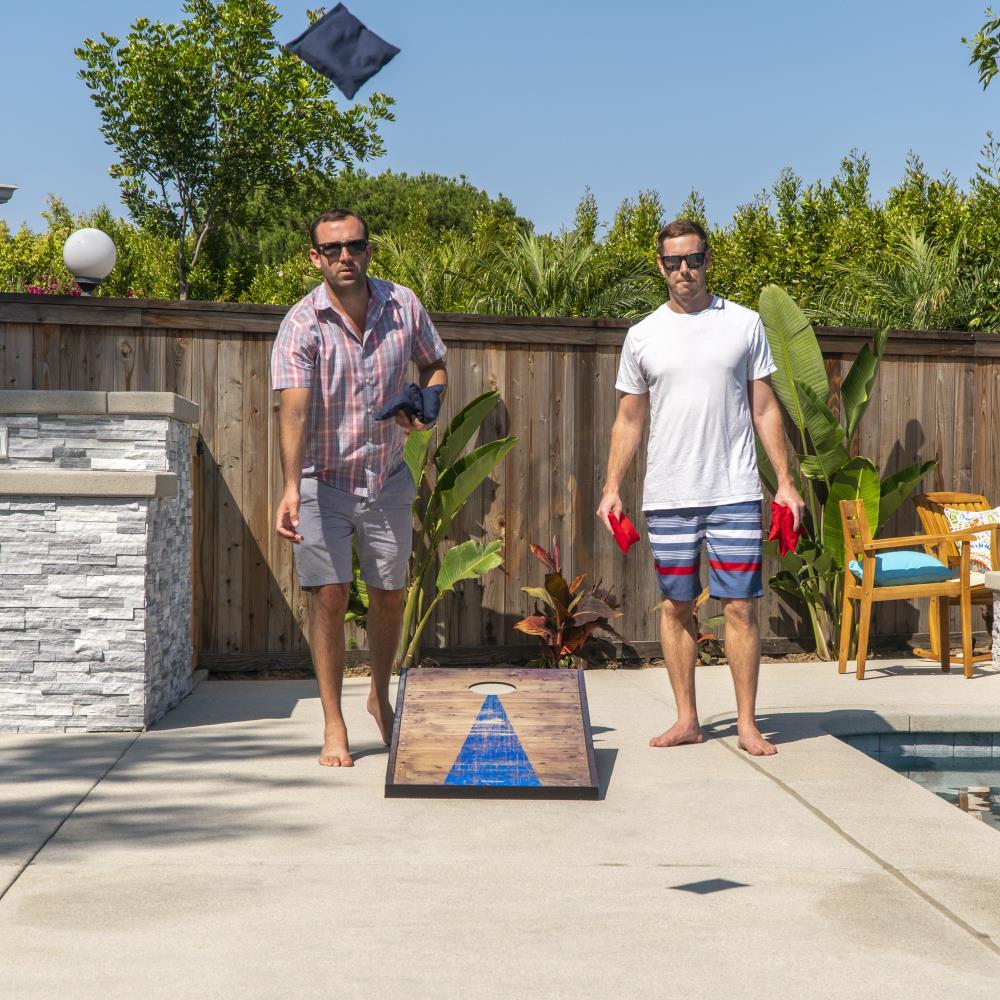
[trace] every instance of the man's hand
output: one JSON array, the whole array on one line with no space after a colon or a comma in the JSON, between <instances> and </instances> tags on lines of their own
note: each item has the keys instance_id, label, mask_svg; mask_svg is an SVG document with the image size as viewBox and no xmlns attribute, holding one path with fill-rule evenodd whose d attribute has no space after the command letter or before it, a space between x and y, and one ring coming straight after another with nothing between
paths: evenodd
<instances>
[{"instance_id":1,"label":"man's hand","mask_svg":"<svg viewBox=\"0 0 1000 1000\"><path fill-rule=\"evenodd\" d=\"M407 434L413 431L420 431L428 429L435 424L426 424L415 418L409 418L401 411L395 414L395 420L398 425L402 427Z\"/></svg>"},{"instance_id":2,"label":"man's hand","mask_svg":"<svg viewBox=\"0 0 1000 1000\"><path fill-rule=\"evenodd\" d=\"M776 502L789 508L793 514L793 530L797 531L801 529L803 515L805 508L805 502L791 481L779 485L774 498Z\"/></svg>"},{"instance_id":3,"label":"man's hand","mask_svg":"<svg viewBox=\"0 0 1000 1000\"><path fill-rule=\"evenodd\" d=\"M278 506L276 517L276 532L280 537L285 538L296 544L303 540L303 536L297 532L299 524L300 494L286 489Z\"/></svg>"},{"instance_id":4,"label":"man's hand","mask_svg":"<svg viewBox=\"0 0 1000 1000\"><path fill-rule=\"evenodd\" d=\"M613 533L608 517L612 512L617 518L621 518L623 511L623 505L619 493L612 490L605 490L596 513L597 517L602 521L609 532Z\"/></svg>"}]
</instances>

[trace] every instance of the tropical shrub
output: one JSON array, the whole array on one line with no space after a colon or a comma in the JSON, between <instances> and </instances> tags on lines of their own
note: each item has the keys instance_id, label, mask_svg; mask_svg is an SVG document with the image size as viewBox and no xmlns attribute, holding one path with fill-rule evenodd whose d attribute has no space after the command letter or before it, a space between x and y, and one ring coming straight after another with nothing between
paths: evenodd
<instances>
[{"instance_id":1,"label":"tropical shrub","mask_svg":"<svg viewBox=\"0 0 1000 1000\"><path fill-rule=\"evenodd\" d=\"M808 507L797 551L780 555L776 542L765 542L765 550L777 559L781 567L769 584L805 605L820 658L833 658L841 608L840 589L846 555L838 502L849 499L863 501L870 524L880 530L934 465L934 461L918 462L883 479L869 458L851 455L857 429L870 401L887 339L887 330L875 333L871 343L862 346L840 388L843 425L828 404L831 391L819 344L809 320L787 292L776 286L768 286L761 294L759 309L777 369L772 376L773 387L794 427L798 442L796 481ZM777 479L764 451L758 444L758 461L763 479L774 493Z\"/></svg>"},{"instance_id":2,"label":"tropical shrub","mask_svg":"<svg viewBox=\"0 0 1000 1000\"><path fill-rule=\"evenodd\" d=\"M412 663L418 652L422 634L438 604L462 580L480 577L501 564L500 541L483 542L473 539L451 547L441 556L438 570L439 550L454 519L469 498L489 476L517 442L517 437L507 436L464 451L500 401L499 392L489 390L469 402L453 419L433 450L430 445L438 431L434 428L408 434L403 456L417 486L417 496L414 502L414 536L400 645L397 660L403 665Z\"/></svg>"},{"instance_id":3,"label":"tropical shrub","mask_svg":"<svg viewBox=\"0 0 1000 1000\"><path fill-rule=\"evenodd\" d=\"M581 574L568 583L562 573L558 546L554 538L552 552L548 552L534 543L530 543L530 551L548 569L543 587L523 587L523 591L537 601L535 613L515 623L514 628L539 639L541 649L540 666L551 668L578 663L584 645L593 632L602 631L624 640L611 624L610 619L621 615L620 605L610 590L602 589L599 583L589 588L584 586L585 576Z\"/></svg>"}]
</instances>

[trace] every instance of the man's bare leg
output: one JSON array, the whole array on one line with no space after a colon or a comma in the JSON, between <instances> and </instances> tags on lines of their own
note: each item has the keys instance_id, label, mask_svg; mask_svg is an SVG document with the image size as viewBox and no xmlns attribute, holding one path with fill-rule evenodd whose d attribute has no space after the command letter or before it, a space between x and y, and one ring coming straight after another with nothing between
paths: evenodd
<instances>
[{"instance_id":1,"label":"man's bare leg","mask_svg":"<svg viewBox=\"0 0 1000 1000\"><path fill-rule=\"evenodd\" d=\"M651 739L649 745L653 747L664 747L703 742L704 738L698 719L695 690L695 667L697 647L693 614L693 602L674 601L665 599L662 606L660 629L662 650L677 708L677 720L673 726L658 736Z\"/></svg>"},{"instance_id":2,"label":"man's bare leg","mask_svg":"<svg viewBox=\"0 0 1000 1000\"><path fill-rule=\"evenodd\" d=\"M311 593L309 637L310 650L319 688L324 715L324 741L319 760L320 765L335 767L352 767L354 762L350 755L346 726L342 713L341 701L345 644L344 619L349 597L349 584L331 584L315 588Z\"/></svg>"},{"instance_id":3,"label":"man's bare leg","mask_svg":"<svg viewBox=\"0 0 1000 1000\"><path fill-rule=\"evenodd\" d=\"M725 622L725 651L733 679L736 697L738 721L738 745L753 756L765 756L777 753L777 748L762 736L757 726L755 706L759 671L760 643L756 601L751 599L723 599Z\"/></svg>"},{"instance_id":4,"label":"man's bare leg","mask_svg":"<svg viewBox=\"0 0 1000 1000\"><path fill-rule=\"evenodd\" d=\"M371 658L371 688L367 705L369 713L375 718L384 744L388 746L391 742L394 719L394 712L388 693L391 671L400 636L404 606L404 590L383 590L368 586L369 604L367 634L369 639Z\"/></svg>"}]
</instances>

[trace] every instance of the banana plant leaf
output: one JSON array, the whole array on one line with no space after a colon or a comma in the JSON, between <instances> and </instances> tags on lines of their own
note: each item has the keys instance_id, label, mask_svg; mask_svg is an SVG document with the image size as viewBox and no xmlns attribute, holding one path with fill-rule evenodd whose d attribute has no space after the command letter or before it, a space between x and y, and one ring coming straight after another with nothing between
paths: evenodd
<instances>
[{"instance_id":1,"label":"banana plant leaf","mask_svg":"<svg viewBox=\"0 0 1000 1000\"><path fill-rule=\"evenodd\" d=\"M877 471L869 460L859 457L852 460L838 472L831 486L830 495L824 510L823 529L823 551L839 569L844 567L844 542L839 503L844 500L859 500L863 502L870 526L878 524L881 487Z\"/></svg>"},{"instance_id":2,"label":"banana plant leaf","mask_svg":"<svg viewBox=\"0 0 1000 1000\"><path fill-rule=\"evenodd\" d=\"M782 570L771 576L768 582L771 588L788 594L800 600L805 600L799 579L793 574L786 570Z\"/></svg>"},{"instance_id":3,"label":"banana plant leaf","mask_svg":"<svg viewBox=\"0 0 1000 1000\"><path fill-rule=\"evenodd\" d=\"M439 497L438 520L434 533L434 543L439 542L445 530L467 499L490 474L517 442L517 437L506 437L480 446L457 460L441 474L436 487Z\"/></svg>"},{"instance_id":4,"label":"banana plant leaf","mask_svg":"<svg viewBox=\"0 0 1000 1000\"><path fill-rule=\"evenodd\" d=\"M414 431L407 436L403 451L403 458L410 471L419 492L424 473L430 441L433 431L429 429L424 431Z\"/></svg>"},{"instance_id":5,"label":"banana plant leaf","mask_svg":"<svg viewBox=\"0 0 1000 1000\"><path fill-rule=\"evenodd\" d=\"M436 580L438 592L452 591L458 582L479 577L502 564L501 550L503 541L497 539L485 544L477 539L470 539L465 542L450 548L443 558Z\"/></svg>"},{"instance_id":6,"label":"banana plant leaf","mask_svg":"<svg viewBox=\"0 0 1000 1000\"><path fill-rule=\"evenodd\" d=\"M772 383L781 402L801 433L806 433L806 418L797 383L808 385L818 399L825 399L829 393L829 384L821 351L813 329L805 315L791 297L780 286L770 285L761 290L759 309L765 328L767 338L777 369L771 376Z\"/></svg>"},{"instance_id":7,"label":"banana plant leaf","mask_svg":"<svg viewBox=\"0 0 1000 1000\"><path fill-rule=\"evenodd\" d=\"M803 411L808 439L812 446L813 456L804 456L800 466L804 474L811 478L821 478L829 484L837 472L851 460L845 445L845 431L823 400L817 396L809 385L796 379L795 384ZM815 475L816 470L820 472L820 476Z\"/></svg>"},{"instance_id":8,"label":"banana plant leaf","mask_svg":"<svg viewBox=\"0 0 1000 1000\"><path fill-rule=\"evenodd\" d=\"M936 466L937 460L931 460L912 465L892 475L882 482L878 518L878 531L884 526L925 475Z\"/></svg>"},{"instance_id":9,"label":"banana plant leaf","mask_svg":"<svg viewBox=\"0 0 1000 1000\"><path fill-rule=\"evenodd\" d=\"M888 329L875 332L872 349L868 344L863 345L842 384L841 389L848 441L852 438L871 400L871 392L884 352L888 336Z\"/></svg>"},{"instance_id":10,"label":"banana plant leaf","mask_svg":"<svg viewBox=\"0 0 1000 1000\"><path fill-rule=\"evenodd\" d=\"M500 392L491 390L470 401L452 420L439 445L435 452L434 461L439 472L443 472L452 464L476 433L483 422L500 401Z\"/></svg>"}]
</instances>

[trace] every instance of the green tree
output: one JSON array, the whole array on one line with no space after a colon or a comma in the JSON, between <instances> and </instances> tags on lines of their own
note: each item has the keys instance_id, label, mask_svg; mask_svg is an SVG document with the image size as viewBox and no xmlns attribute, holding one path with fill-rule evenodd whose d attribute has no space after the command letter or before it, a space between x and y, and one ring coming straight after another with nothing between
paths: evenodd
<instances>
[{"instance_id":1,"label":"green tree","mask_svg":"<svg viewBox=\"0 0 1000 1000\"><path fill-rule=\"evenodd\" d=\"M993 261L975 268L964 262L966 238L962 231L948 243L931 239L910 225L894 238L878 261L873 264L855 261L833 266L837 279L820 300L820 313L837 325L901 329L942 330L996 325L996 314L978 318L980 290L984 282L996 282L997 274Z\"/></svg>"},{"instance_id":2,"label":"green tree","mask_svg":"<svg viewBox=\"0 0 1000 1000\"><path fill-rule=\"evenodd\" d=\"M281 189L255 192L240 219L225 222L210 240L206 251L221 269L245 254L246 247L254 246L258 257L249 259L229 290L230 297L239 297L247 289L255 262L278 267L309 248L309 224L323 211L334 208L348 208L364 216L373 236L400 235L411 228L411 219L420 217L423 229L435 238L454 233L471 236L477 215L483 211L530 229L530 222L517 216L513 203L502 194L494 198L469 182L464 175L454 179L426 172L413 176L388 170L371 176L363 171L348 170L332 175L315 171L303 171Z\"/></svg>"},{"instance_id":3,"label":"green tree","mask_svg":"<svg viewBox=\"0 0 1000 1000\"><path fill-rule=\"evenodd\" d=\"M989 6L985 11L985 21L972 39L962 38L962 42L971 49L970 64L979 69L979 80L984 90L988 87L993 78L997 75L998 69L997 59L1000 54L1000 17L996 17Z\"/></svg>"},{"instance_id":4,"label":"green tree","mask_svg":"<svg viewBox=\"0 0 1000 1000\"><path fill-rule=\"evenodd\" d=\"M190 280L208 236L221 218L238 218L254 190L284 187L302 168L332 172L340 165L383 153L378 123L392 119L390 98L379 94L342 112L329 97L332 84L295 57L276 47L272 29L279 16L276 7L264 0L185 0L183 11L189 16L176 25L140 18L132 25L126 44L109 35L87 40L75 53L85 66L79 73L100 113L102 136L118 153L110 173L121 182L122 198L133 218L144 228L169 235L174 240L180 298L190 297Z\"/></svg>"}]
</instances>

